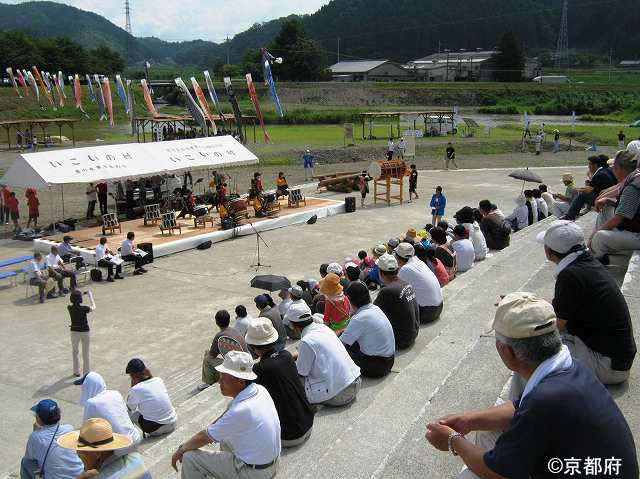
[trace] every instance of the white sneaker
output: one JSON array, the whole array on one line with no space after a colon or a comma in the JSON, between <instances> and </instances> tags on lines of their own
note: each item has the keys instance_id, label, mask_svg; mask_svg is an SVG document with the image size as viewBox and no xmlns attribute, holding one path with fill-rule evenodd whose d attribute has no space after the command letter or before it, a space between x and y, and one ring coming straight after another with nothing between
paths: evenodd
<instances>
[{"instance_id":1,"label":"white sneaker","mask_svg":"<svg viewBox=\"0 0 640 479\"><path fill-rule=\"evenodd\" d=\"M201 383L203 384L198 385L197 389L199 390L197 391L202 391L210 387L210 385L206 383Z\"/></svg>"}]
</instances>

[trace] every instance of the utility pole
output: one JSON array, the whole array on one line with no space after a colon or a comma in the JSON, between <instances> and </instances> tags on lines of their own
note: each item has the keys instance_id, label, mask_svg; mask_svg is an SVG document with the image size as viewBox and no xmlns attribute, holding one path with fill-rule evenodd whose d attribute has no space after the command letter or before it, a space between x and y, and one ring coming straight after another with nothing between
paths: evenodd
<instances>
[{"instance_id":1,"label":"utility pole","mask_svg":"<svg viewBox=\"0 0 640 479\"><path fill-rule=\"evenodd\" d=\"M563 0L562 16L560 30L558 38L557 45L555 53L555 63L556 67L560 66L566 62L568 58L568 0Z\"/></svg>"},{"instance_id":2,"label":"utility pole","mask_svg":"<svg viewBox=\"0 0 640 479\"><path fill-rule=\"evenodd\" d=\"M129 0L125 0L125 17L126 15L125 28L126 32L130 35L132 35L132 31L130 13L130 5Z\"/></svg>"},{"instance_id":3,"label":"utility pole","mask_svg":"<svg viewBox=\"0 0 640 479\"><path fill-rule=\"evenodd\" d=\"M340 61L340 44L341 38L339 37L337 37L337 63L341 62Z\"/></svg>"},{"instance_id":4,"label":"utility pole","mask_svg":"<svg viewBox=\"0 0 640 479\"><path fill-rule=\"evenodd\" d=\"M609 65L608 78L608 82L611 83L612 65L612 48L610 48L609 53Z\"/></svg>"},{"instance_id":5,"label":"utility pole","mask_svg":"<svg viewBox=\"0 0 640 479\"><path fill-rule=\"evenodd\" d=\"M229 37L227 34L226 41L226 63L228 66L230 63L230 48Z\"/></svg>"}]
</instances>

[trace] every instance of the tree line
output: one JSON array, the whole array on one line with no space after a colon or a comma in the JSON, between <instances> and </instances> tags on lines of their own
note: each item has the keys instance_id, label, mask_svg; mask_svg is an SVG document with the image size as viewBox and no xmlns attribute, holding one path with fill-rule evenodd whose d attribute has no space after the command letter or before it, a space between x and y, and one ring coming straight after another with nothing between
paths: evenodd
<instances>
[{"instance_id":1,"label":"tree line","mask_svg":"<svg viewBox=\"0 0 640 479\"><path fill-rule=\"evenodd\" d=\"M95 73L111 75L123 71L125 67L125 62L119 53L105 45L99 46L93 49L87 49L78 43L63 37L48 38L34 37L22 32L12 31L0 32L0 66L3 74L7 67L27 69L34 65L41 70L52 72L62 71L66 74L91 74Z\"/></svg>"}]
</instances>

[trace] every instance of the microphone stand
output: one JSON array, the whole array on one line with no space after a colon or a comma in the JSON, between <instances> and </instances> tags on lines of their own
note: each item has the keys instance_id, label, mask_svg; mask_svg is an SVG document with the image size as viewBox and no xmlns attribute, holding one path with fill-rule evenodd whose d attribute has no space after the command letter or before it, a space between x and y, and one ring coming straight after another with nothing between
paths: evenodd
<instances>
[{"instance_id":1,"label":"microphone stand","mask_svg":"<svg viewBox=\"0 0 640 479\"><path fill-rule=\"evenodd\" d=\"M253 268L255 267L257 272L260 267L270 268L271 265L262 264L260 258L260 241L268 248L269 246L251 222L249 223L256 235L257 258L257 263L249 266Z\"/></svg>"}]
</instances>

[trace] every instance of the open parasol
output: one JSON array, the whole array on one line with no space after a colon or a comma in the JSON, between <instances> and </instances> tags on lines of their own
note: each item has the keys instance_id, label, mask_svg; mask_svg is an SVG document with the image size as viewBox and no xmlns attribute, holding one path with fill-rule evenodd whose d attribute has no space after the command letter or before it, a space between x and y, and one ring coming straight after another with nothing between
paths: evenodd
<instances>
[{"instance_id":1,"label":"open parasol","mask_svg":"<svg viewBox=\"0 0 640 479\"><path fill-rule=\"evenodd\" d=\"M251 287L268 291L272 292L287 289L291 287L291 283L287 278L283 276L273 275L258 275L253 278L250 283Z\"/></svg>"},{"instance_id":2,"label":"open parasol","mask_svg":"<svg viewBox=\"0 0 640 479\"><path fill-rule=\"evenodd\" d=\"M508 176L518 180L523 180L523 192L524 188L526 182L543 183L542 179L539 175L532 171L527 168L523 169L512 171Z\"/></svg>"}]
</instances>

